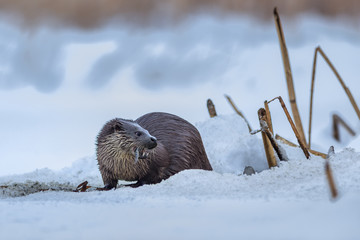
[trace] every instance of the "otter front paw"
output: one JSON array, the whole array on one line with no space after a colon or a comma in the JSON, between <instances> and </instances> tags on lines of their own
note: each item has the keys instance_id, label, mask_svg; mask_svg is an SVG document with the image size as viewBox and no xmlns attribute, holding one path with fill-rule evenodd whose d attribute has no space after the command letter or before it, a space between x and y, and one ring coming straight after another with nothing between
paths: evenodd
<instances>
[{"instance_id":1,"label":"otter front paw","mask_svg":"<svg viewBox=\"0 0 360 240\"><path fill-rule=\"evenodd\" d=\"M115 189L116 189L116 185L111 184L107 184L102 188L98 188L95 190L104 191L108 191L114 188Z\"/></svg>"},{"instance_id":2,"label":"otter front paw","mask_svg":"<svg viewBox=\"0 0 360 240\"><path fill-rule=\"evenodd\" d=\"M138 182L131 184L127 184L121 186L136 188L141 186L145 184L143 181L137 181Z\"/></svg>"}]
</instances>

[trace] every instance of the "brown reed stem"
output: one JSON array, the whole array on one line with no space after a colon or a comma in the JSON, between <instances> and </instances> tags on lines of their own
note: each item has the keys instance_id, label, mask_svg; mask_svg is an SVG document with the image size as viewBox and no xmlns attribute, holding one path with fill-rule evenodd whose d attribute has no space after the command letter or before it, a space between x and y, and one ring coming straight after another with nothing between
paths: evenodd
<instances>
[{"instance_id":1,"label":"brown reed stem","mask_svg":"<svg viewBox=\"0 0 360 240\"><path fill-rule=\"evenodd\" d=\"M208 99L207 102L207 106L210 117L211 118L216 117L214 116L218 116L217 115L214 104L213 103L211 99Z\"/></svg>"},{"instance_id":2,"label":"brown reed stem","mask_svg":"<svg viewBox=\"0 0 360 240\"><path fill-rule=\"evenodd\" d=\"M337 195L338 197L338 192L336 187L332 172L330 165L330 163L328 157L325 161L325 171L328 183L330 188L332 199L336 199Z\"/></svg>"},{"instance_id":3,"label":"brown reed stem","mask_svg":"<svg viewBox=\"0 0 360 240\"><path fill-rule=\"evenodd\" d=\"M268 126L264 127L263 132L265 132L266 136L267 136L273 148L277 154L279 158L280 161L286 161L288 160L287 157L284 156L282 151L281 151L279 146L274 138L272 133L270 131L268 127L266 127Z\"/></svg>"},{"instance_id":4,"label":"brown reed stem","mask_svg":"<svg viewBox=\"0 0 360 240\"><path fill-rule=\"evenodd\" d=\"M331 193L333 199L335 199L336 198L338 194L337 189L335 185L333 177L332 172L330 165L328 161L326 161L325 164L325 170L327 178Z\"/></svg>"},{"instance_id":5,"label":"brown reed stem","mask_svg":"<svg viewBox=\"0 0 360 240\"><path fill-rule=\"evenodd\" d=\"M283 143L288 145L292 147L299 147L299 146L286 139L282 137L277 134L275 135L275 139L281 141ZM322 157L322 158L326 159L327 155L327 154L322 153L311 149L307 149L311 154Z\"/></svg>"},{"instance_id":6,"label":"brown reed stem","mask_svg":"<svg viewBox=\"0 0 360 240\"><path fill-rule=\"evenodd\" d=\"M310 97L310 103L309 116L309 120L308 137L308 148L311 148L311 140L312 122L312 114L313 98L314 84L315 76L316 66L317 58L317 54L318 48L316 48L314 55L313 65L312 74L311 86Z\"/></svg>"},{"instance_id":7,"label":"brown reed stem","mask_svg":"<svg viewBox=\"0 0 360 240\"><path fill-rule=\"evenodd\" d=\"M264 101L265 110L266 114L266 125L262 127L262 129L266 134L272 145L278 156L280 161L288 161L287 156L284 156L283 153L286 155L285 150L281 151L279 146L274 138L273 131L271 116L270 110L267 101Z\"/></svg>"},{"instance_id":8,"label":"brown reed stem","mask_svg":"<svg viewBox=\"0 0 360 240\"><path fill-rule=\"evenodd\" d=\"M275 139L280 141L285 144L292 147L299 147L299 146L288 140L284 138L277 134L275 135Z\"/></svg>"},{"instance_id":9,"label":"brown reed stem","mask_svg":"<svg viewBox=\"0 0 360 240\"><path fill-rule=\"evenodd\" d=\"M267 102L269 103L275 100L276 99L278 99L288 120L298 141L299 144L305 155L308 160L310 156L310 155L306 147L297 130L294 124L288 111L284 102L281 97L282 96L279 96Z\"/></svg>"},{"instance_id":10,"label":"brown reed stem","mask_svg":"<svg viewBox=\"0 0 360 240\"><path fill-rule=\"evenodd\" d=\"M310 94L311 94L310 98L309 123L309 127L308 146L310 149L311 145L311 140L312 120L312 111L313 101L314 87L315 75L317 59L317 53L321 53L320 54L324 59L331 69L337 78L343 88L349 99L360 121L360 112L359 108L354 99L353 96L334 66L326 55L320 47L319 45L315 50L314 57L312 73L311 88Z\"/></svg>"},{"instance_id":11,"label":"brown reed stem","mask_svg":"<svg viewBox=\"0 0 360 240\"><path fill-rule=\"evenodd\" d=\"M258 111L258 115L260 124L262 137L265 151L266 156L269 168L277 166L276 158L275 157L273 148L271 146L270 138L268 138L265 131L264 132L265 125L267 129L266 122L266 111L264 108L260 108Z\"/></svg>"},{"instance_id":12,"label":"brown reed stem","mask_svg":"<svg viewBox=\"0 0 360 240\"><path fill-rule=\"evenodd\" d=\"M299 137L300 137L302 141L306 143L305 135L304 132L300 116L296 101L293 79L292 74L288 53L281 23L279 15L277 11L277 8L274 8L274 16L276 28L279 40L282 56L283 63L284 67L286 80L288 89L289 99L291 107L292 112L296 126L297 129L299 133Z\"/></svg>"},{"instance_id":13,"label":"brown reed stem","mask_svg":"<svg viewBox=\"0 0 360 240\"><path fill-rule=\"evenodd\" d=\"M356 134L351 128L341 117L336 114L333 114L333 137L338 141L340 141L339 126L340 125L341 125L353 136L357 135Z\"/></svg>"},{"instance_id":14,"label":"brown reed stem","mask_svg":"<svg viewBox=\"0 0 360 240\"><path fill-rule=\"evenodd\" d=\"M238 109L235 105L231 98L229 97L231 96L225 95L225 97L233 108L238 115L243 118L247 125L250 133L251 131L252 133L252 129L248 121L242 112L239 110Z\"/></svg>"},{"instance_id":15,"label":"brown reed stem","mask_svg":"<svg viewBox=\"0 0 360 240\"><path fill-rule=\"evenodd\" d=\"M268 104L268 102L266 101L264 101L264 105L266 112L267 116L266 116L268 127L270 131L273 135L274 132L273 131L272 121L270 111Z\"/></svg>"}]
</instances>

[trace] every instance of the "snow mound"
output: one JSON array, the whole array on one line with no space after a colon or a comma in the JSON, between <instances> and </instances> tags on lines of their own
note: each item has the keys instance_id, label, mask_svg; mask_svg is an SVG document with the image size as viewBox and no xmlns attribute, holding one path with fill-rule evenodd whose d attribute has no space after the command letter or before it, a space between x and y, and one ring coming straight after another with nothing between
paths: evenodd
<instances>
[{"instance_id":1,"label":"snow mound","mask_svg":"<svg viewBox=\"0 0 360 240\"><path fill-rule=\"evenodd\" d=\"M268 168L268 167L261 139L254 135L250 135L246 123L240 116L234 114L232 115L223 115L211 118L204 122L196 124L197 127L202 137L208 157L215 172L224 173L242 174L246 166L252 166L256 172L260 172Z\"/></svg>"}]
</instances>

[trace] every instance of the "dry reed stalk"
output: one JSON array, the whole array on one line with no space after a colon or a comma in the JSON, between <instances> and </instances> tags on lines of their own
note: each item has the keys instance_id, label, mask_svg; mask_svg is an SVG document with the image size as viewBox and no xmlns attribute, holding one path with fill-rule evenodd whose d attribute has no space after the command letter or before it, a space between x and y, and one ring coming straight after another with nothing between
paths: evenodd
<instances>
[{"instance_id":1,"label":"dry reed stalk","mask_svg":"<svg viewBox=\"0 0 360 240\"><path fill-rule=\"evenodd\" d=\"M309 116L309 120L308 137L308 148L311 148L311 139L312 121L312 114L313 96L314 86L315 74L317 58L317 51L318 53L317 47L314 54L314 56L312 72L311 90L310 95L310 103Z\"/></svg>"},{"instance_id":2,"label":"dry reed stalk","mask_svg":"<svg viewBox=\"0 0 360 240\"><path fill-rule=\"evenodd\" d=\"M328 182L331 192L332 198L334 199L336 198L338 194L337 189L335 185L333 177L332 172L329 161L327 160L326 159L325 166L325 170Z\"/></svg>"},{"instance_id":3,"label":"dry reed stalk","mask_svg":"<svg viewBox=\"0 0 360 240\"><path fill-rule=\"evenodd\" d=\"M299 146L288 140L284 138L277 134L275 135L275 139L280 141L285 144L292 147L299 147Z\"/></svg>"},{"instance_id":4,"label":"dry reed stalk","mask_svg":"<svg viewBox=\"0 0 360 240\"><path fill-rule=\"evenodd\" d=\"M266 111L267 117L266 115L267 121L267 122L269 129L272 134L274 133L273 130L272 122L271 117L270 110L268 104L268 102L266 101L264 101L264 106Z\"/></svg>"},{"instance_id":5,"label":"dry reed stalk","mask_svg":"<svg viewBox=\"0 0 360 240\"><path fill-rule=\"evenodd\" d=\"M360 112L359 108L354 99L350 91L335 68L334 66L326 55L320 47L319 45L315 50L314 57L312 73L311 88L310 104L309 117L309 127L308 146L310 149L311 145L311 140L312 120L312 113L313 99L314 87L315 75L317 59L317 53L321 53L320 54L324 59L331 69L337 78L347 95L360 121Z\"/></svg>"},{"instance_id":6,"label":"dry reed stalk","mask_svg":"<svg viewBox=\"0 0 360 240\"><path fill-rule=\"evenodd\" d=\"M287 161L288 159L286 155L285 150L280 151L280 146L279 146L274 138L273 131L271 116L270 110L267 101L264 101L265 110L266 116L266 124L268 124L261 129L266 133L266 134L272 145L278 156L281 162L282 161Z\"/></svg>"},{"instance_id":7,"label":"dry reed stalk","mask_svg":"<svg viewBox=\"0 0 360 240\"><path fill-rule=\"evenodd\" d=\"M325 159L327 156L327 155L318 151L310 149L307 150L312 154L316 156L319 156Z\"/></svg>"},{"instance_id":8,"label":"dry reed stalk","mask_svg":"<svg viewBox=\"0 0 360 240\"><path fill-rule=\"evenodd\" d=\"M288 161L287 156L284 156L282 151L281 151L279 146L274 138L272 133L270 131L268 127L266 126L263 131L263 133L264 131L269 140L273 148L277 154L279 158L280 161Z\"/></svg>"},{"instance_id":9,"label":"dry reed stalk","mask_svg":"<svg viewBox=\"0 0 360 240\"><path fill-rule=\"evenodd\" d=\"M207 102L207 106L210 117L212 118L216 116L217 116L217 115L214 104L213 103L211 99L208 99Z\"/></svg>"},{"instance_id":10,"label":"dry reed stalk","mask_svg":"<svg viewBox=\"0 0 360 240\"><path fill-rule=\"evenodd\" d=\"M271 142L269 138L267 136L264 130L265 126L267 127L266 124L266 111L264 108L260 108L258 111L258 115L260 124L262 137L265 151L266 156L269 167L269 168L277 166L276 158L275 157L273 148L271 146Z\"/></svg>"},{"instance_id":11,"label":"dry reed stalk","mask_svg":"<svg viewBox=\"0 0 360 240\"><path fill-rule=\"evenodd\" d=\"M275 139L281 141L283 143L288 145L292 147L299 147L299 146L286 139L282 137L277 134L275 135ZM326 159L327 155L327 154L322 153L311 149L308 149L309 152L314 155L319 156L325 159Z\"/></svg>"},{"instance_id":12,"label":"dry reed stalk","mask_svg":"<svg viewBox=\"0 0 360 240\"><path fill-rule=\"evenodd\" d=\"M296 127L299 133L299 136L303 142L307 143L306 142L305 136L298 108L297 106L295 93L293 80L290 62L287 49L285 40L279 15L277 11L277 8L274 8L274 12L273 12L278 36L281 50L283 63L285 72L285 74L288 90L290 104Z\"/></svg>"},{"instance_id":13,"label":"dry reed stalk","mask_svg":"<svg viewBox=\"0 0 360 240\"><path fill-rule=\"evenodd\" d=\"M252 129L248 121L244 115L242 113L235 105L231 98L229 97L231 96L225 95L225 97L233 108L238 115L243 118L247 125L250 133L251 131L252 133Z\"/></svg>"},{"instance_id":14,"label":"dry reed stalk","mask_svg":"<svg viewBox=\"0 0 360 240\"><path fill-rule=\"evenodd\" d=\"M284 102L281 97L282 96L279 96L267 102L269 103L275 100L276 99L278 99L288 120L298 141L299 144L305 155L308 160L310 156L310 155L307 149L305 144L301 138L294 124L288 111Z\"/></svg>"},{"instance_id":15,"label":"dry reed stalk","mask_svg":"<svg viewBox=\"0 0 360 240\"><path fill-rule=\"evenodd\" d=\"M332 199L334 199L338 196L338 192L336 187L329 161L330 156L334 154L334 149L332 145L329 149L328 154L328 156L325 161L325 171L328 182L330 189L332 197Z\"/></svg>"},{"instance_id":16,"label":"dry reed stalk","mask_svg":"<svg viewBox=\"0 0 360 240\"><path fill-rule=\"evenodd\" d=\"M356 135L355 131L353 131L349 125L339 116L337 114L333 114L333 137L338 141L340 141L339 126L340 125L341 125L348 131L350 135L354 136Z\"/></svg>"}]
</instances>

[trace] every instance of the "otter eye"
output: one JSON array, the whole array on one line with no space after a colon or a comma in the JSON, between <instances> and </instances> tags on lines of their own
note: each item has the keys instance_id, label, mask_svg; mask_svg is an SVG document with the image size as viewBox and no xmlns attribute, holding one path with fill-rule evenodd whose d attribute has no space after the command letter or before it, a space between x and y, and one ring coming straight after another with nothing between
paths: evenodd
<instances>
[{"instance_id":1,"label":"otter eye","mask_svg":"<svg viewBox=\"0 0 360 240\"><path fill-rule=\"evenodd\" d=\"M138 131L136 132L135 133L136 136L140 137L142 134L142 133Z\"/></svg>"}]
</instances>

